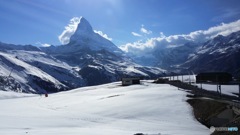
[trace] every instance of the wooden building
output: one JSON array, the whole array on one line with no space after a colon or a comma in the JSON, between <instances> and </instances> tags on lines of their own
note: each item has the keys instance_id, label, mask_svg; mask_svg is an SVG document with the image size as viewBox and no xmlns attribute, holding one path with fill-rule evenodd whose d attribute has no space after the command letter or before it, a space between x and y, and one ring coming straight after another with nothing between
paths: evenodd
<instances>
[{"instance_id":1,"label":"wooden building","mask_svg":"<svg viewBox=\"0 0 240 135\"><path fill-rule=\"evenodd\" d=\"M120 79L122 80L122 85L125 86L126 86L134 84L140 84L140 78L124 78Z\"/></svg>"}]
</instances>

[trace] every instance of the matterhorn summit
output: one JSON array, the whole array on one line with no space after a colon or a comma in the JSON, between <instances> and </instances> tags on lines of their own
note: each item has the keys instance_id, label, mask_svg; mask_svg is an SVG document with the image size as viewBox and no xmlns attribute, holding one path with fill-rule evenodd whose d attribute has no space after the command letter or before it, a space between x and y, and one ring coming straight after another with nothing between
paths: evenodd
<instances>
[{"instance_id":1,"label":"matterhorn summit","mask_svg":"<svg viewBox=\"0 0 240 135\"><path fill-rule=\"evenodd\" d=\"M80 31L85 32L93 32L92 26L90 24L84 17L80 17L80 21L77 28L76 32L82 32Z\"/></svg>"},{"instance_id":2,"label":"matterhorn summit","mask_svg":"<svg viewBox=\"0 0 240 135\"><path fill-rule=\"evenodd\" d=\"M76 45L80 47L82 50L82 48L86 48L92 50L105 50L118 53L122 53L122 51L115 45L110 41L107 39L103 37L97 33L94 32L92 27L88 21L83 17L81 17L79 23L75 32L72 36L71 35L70 42L66 45Z\"/></svg>"},{"instance_id":3,"label":"matterhorn summit","mask_svg":"<svg viewBox=\"0 0 240 135\"><path fill-rule=\"evenodd\" d=\"M71 43L71 41L75 41L80 38L87 37L89 37L93 35L94 33L94 32L91 25L90 24L84 17L80 17L80 20L74 34L71 36L70 41Z\"/></svg>"}]
</instances>

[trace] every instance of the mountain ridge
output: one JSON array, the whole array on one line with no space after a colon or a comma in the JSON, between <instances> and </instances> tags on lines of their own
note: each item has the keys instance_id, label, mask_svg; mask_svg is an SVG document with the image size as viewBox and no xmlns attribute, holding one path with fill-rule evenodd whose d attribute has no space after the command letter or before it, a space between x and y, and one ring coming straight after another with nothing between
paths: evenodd
<instances>
[{"instance_id":1,"label":"mountain ridge","mask_svg":"<svg viewBox=\"0 0 240 135\"><path fill-rule=\"evenodd\" d=\"M240 31L231 34L227 36L224 36L220 35L206 42L201 46L196 49L191 55L186 62L182 64L182 68L183 67L198 73L200 72L209 71L216 72L216 71L233 73L231 74L235 75L237 73L240 68L239 55L240 57Z\"/></svg>"},{"instance_id":2,"label":"mountain ridge","mask_svg":"<svg viewBox=\"0 0 240 135\"><path fill-rule=\"evenodd\" d=\"M125 55L125 53L110 41L106 39L94 32L89 22L85 18L81 18L80 22L77 29L70 39L69 43L65 45L44 47L22 46L0 43L1 48L0 51L0 60L1 64L0 68L2 72L0 72L0 83L3 87L2 90L9 90L20 91L30 93L48 93L62 91L85 86L95 85L117 81L118 81L123 77L129 76L149 78L155 78L167 71L160 68L148 67L144 67L133 62L130 58ZM13 86L9 85L12 81ZM20 65L16 63L21 63Z\"/></svg>"}]
</instances>

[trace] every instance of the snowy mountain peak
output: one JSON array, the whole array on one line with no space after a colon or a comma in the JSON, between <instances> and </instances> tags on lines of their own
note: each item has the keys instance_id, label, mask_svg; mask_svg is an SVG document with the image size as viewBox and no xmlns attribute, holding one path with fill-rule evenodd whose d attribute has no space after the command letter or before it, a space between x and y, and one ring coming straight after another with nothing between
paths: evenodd
<instances>
[{"instance_id":1,"label":"snowy mountain peak","mask_svg":"<svg viewBox=\"0 0 240 135\"><path fill-rule=\"evenodd\" d=\"M67 44L72 46L74 47L69 48L69 46L68 47L67 51L65 48L64 50L65 52L70 50L70 52L72 52L78 50L78 51L83 49L96 50L94 51L101 50L107 50L114 53L117 52L123 53L122 52L116 45L115 45L110 41L103 37L97 33L94 32L92 27L88 21L83 17L81 17L77 28L74 34L71 36L69 44Z\"/></svg>"},{"instance_id":2,"label":"snowy mountain peak","mask_svg":"<svg viewBox=\"0 0 240 135\"><path fill-rule=\"evenodd\" d=\"M77 28L75 32L75 34L78 33L76 34L80 34L84 32L93 32L92 26L90 24L83 16L82 18L81 16L80 21Z\"/></svg>"},{"instance_id":3,"label":"snowy mountain peak","mask_svg":"<svg viewBox=\"0 0 240 135\"><path fill-rule=\"evenodd\" d=\"M89 37L93 37L91 36L95 33L94 32L91 25L90 24L84 17L81 17L79 23L75 32L71 37L70 39L70 43L73 42L75 42L80 39L88 39Z\"/></svg>"}]
</instances>

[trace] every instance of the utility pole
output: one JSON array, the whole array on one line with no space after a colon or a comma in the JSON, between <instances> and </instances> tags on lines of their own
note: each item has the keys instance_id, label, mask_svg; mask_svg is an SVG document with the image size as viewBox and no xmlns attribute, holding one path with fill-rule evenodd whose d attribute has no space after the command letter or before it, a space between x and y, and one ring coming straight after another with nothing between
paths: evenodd
<instances>
[{"instance_id":1,"label":"utility pole","mask_svg":"<svg viewBox=\"0 0 240 135\"><path fill-rule=\"evenodd\" d=\"M191 71L192 73L193 79L193 83L196 83L196 77L193 71Z\"/></svg>"},{"instance_id":2,"label":"utility pole","mask_svg":"<svg viewBox=\"0 0 240 135\"><path fill-rule=\"evenodd\" d=\"M218 77L218 75L216 75L217 88L217 93L218 91L221 96L221 88L220 83Z\"/></svg>"},{"instance_id":3,"label":"utility pole","mask_svg":"<svg viewBox=\"0 0 240 135\"><path fill-rule=\"evenodd\" d=\"M200 85L202 91L202 76L200 76ZM196 82L197 82L197 81L196 80Z\"/></svg>"},{"instance_id":4,"label":"utility pole","mask_svg":"<svg viewBox=\"0 0 240 135\"><path fill-rule=\"evenodd\" d=\"M219 88L220 94L221 96L221 84L219 84Z\"/></svg>"},{"instance_id":5,"label":"utility pole","mask_svg":"<svg viewBox=\"0 0 240 135\"><path fill-rule=\"evenodd\" d=\"M191 84L190 75L190 73L188 71L189 77L189 84Z\"/></svg>"},{"instance_id":6,"label":"utility pole","mask_svg":"<svg viewBox=\"0 0 240 135\"><path fill-rule=\"evenodd\" d=\"M240 96L240 82L239 84L239 98Z\"/></svg>"}]
</instances>

